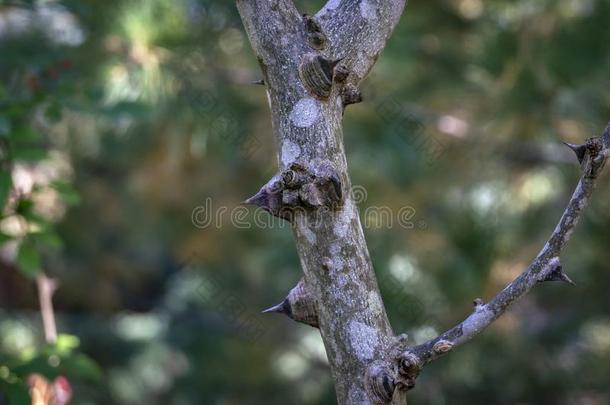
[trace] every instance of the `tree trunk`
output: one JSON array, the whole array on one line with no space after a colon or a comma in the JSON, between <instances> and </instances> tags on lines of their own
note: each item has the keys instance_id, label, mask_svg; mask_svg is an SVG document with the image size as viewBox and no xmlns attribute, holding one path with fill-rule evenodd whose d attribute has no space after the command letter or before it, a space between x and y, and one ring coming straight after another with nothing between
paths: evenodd
<instances>
[{"instance_id":1,"label":"tree trunk","mask_svg":"<svg viewBox=\"0 0 610 405\"><path fill-rule=\"evenodd\" d=\"M314 16L301 16L290 0L238 0L237 5L252 46L261 66L267 93L278 150L278 173L254 196L247 200L292 223L298 252L305 277L289 294L286 301L264 312L284 312L294 320L319 327L330 365L339 404L404 404L406 394L425 365L471 339L504 313L512 304L539 283L546 281L570 281L560 265L559 257L591 194L610 149L610 124L601 138L592 138L584 145L571 145L581 163L583 175L569 204L545 247L526 270L486 305L481 299L475 300L474 312L461 323L435 338L417 346L407 347L406 339L394 335L387 317L365 241L356 205L352 197L343 142L342 119L345 106L360 101L358 86L373 66L403 11L405 0L331 0Z\"/></svg>"},{"instance_id":2,"label":"tree trunk","mask_svg":"<svg viewBox=\"0 0 610 405\"><path fill-rule=\"evenodd\" d=\"M278 150L279 172L285 172L295 163L315 172L320 167L331 167L340 180L342 198L337 207L325 209L309 209L295 210L292 220L295 239L307 286L316 298L320 329L335 383L339 404L370 403L363 380L367 367L373 359L385 358L395 341L382 301L364 237L357 209L350 192L351 188L343 142L342 120L345 104L355 97L354 90L369 70L398 19L404 2L392 2L390 9L380 1L347 2L331 1L316 17L316 23L311 23L300 15L291 1L244 0L236 2L263 72ZM324 55L329 61L342 58L340 63L349 73L342 84L333 83L328 97L321 98L306 88L299 74L299 67L308 56ZM351 36L355 39L372 30L378 33L369 35L360 48L343 46L342 37ZM310 39L318 23L326 46L323 52L313 48Z\"/></svg>"}]
</instances>

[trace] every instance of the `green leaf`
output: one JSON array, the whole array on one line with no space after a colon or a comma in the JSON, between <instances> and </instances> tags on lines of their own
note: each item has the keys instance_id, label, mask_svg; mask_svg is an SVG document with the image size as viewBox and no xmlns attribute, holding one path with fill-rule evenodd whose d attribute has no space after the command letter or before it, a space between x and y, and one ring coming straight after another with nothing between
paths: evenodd
<instances>
[{"instance_id":1,"label":"green leaf","mask_svg":"<svg viewBox=\"0 0 610 405\"><path fill-rule=\"evenodd\" d=\"M15 141L19 142L23 141L30 142L35 141L39 141L41 138L40 134L29 126L21 126L13 129L10 133L10 137Z\"/></svg>"},{"instance_id":2,"label":"green leaf","mask_svg":"<svg viewBox=\"0 0 610 405\"><path fill-rule=\"evenodd\" d=\"M0 246L9 241L13 239L14 238L0 231Z\"/></svg>"},{"instance_id":3,"label":"green leaf","mask_svg":"<svg viewBox=\"0 0 610 405\"><path fill-rule=\"evenodd\" d=\"M58 180L51 183L51 187L53 187L60 195L63 201L67 204L72 206L80 203L81 199L80 195L69 182Z\"/></svg>"},{"instance_id":4,"label":"green leaf","mask_svg":"<svg viewBox=\"0 0 610 405\"><path fill-rule=\"evenodd\" d=\"M63 246L63 242L57 233L52 230L48 229L44 229L40 232L36 233L32 233L31 236L36 242L40 244L48 247L52 249L59 249Z\"/></svg>"},{"instance_id":5,"label":"green leaf","mask_svg":"<svg viewBox=\"0 0 610 405\"><path fill-rule=\"evenodd\" d=\"M29 241L30 240L24 240L21 244L18 252L16 261L19 269L21 273L28 277L34 278L41 270L41 262L39 253Z\"/></svg>"},{"instance_id":6,"label":"green leaf","mask_svg":"<svg viewBox=\"0 0 610 405\"><path fill-rule=\"evenodd\" d=\"M10 121L6 116L2 115L0 115L0 136L5 136L9 134L10 130Z\"/></svg>"},{"instance_id":7,"label":"green leaf","mask_svg":"<svg viewBox=\"0 0 610 405\"><path fill-rule=\"evenodd\" d=\"M32 214L33 210L33 203L31 199L27 198L21 198L17 203L17 205L15 209L15 213L20 215L26 217L26 218Z\"/></svg>"},{"instance_id":8,"label":"green leaf","mask_svg":"<svg viewBox=\"0 0 610 405\"><path fill-rule=\"evenodd\" d=\"M0 392L4 394L7 398L9 404L14 405L31 405L31 400L28 392L28 388L26 384L21 382L11 383L0 381Z\"/></svg>"},{"instance_id":9,"label":"green leaf","mask_svg":"<svg viewBox=\"0 0 610 405\"><path fill-rule=\"evenodd\" d=\"M45 111L45 115L50 121L55 123L56 122L60 121L62 117L62 107L58 103L54 102L49 105Z\"/></svg>"},{"instance_id":10,"label":"green leaf","mask_svg":"<svg viewBox=\"0 0 610 405\"><path fill-rule=\"evenodd\" d=\"M13 154L12 156L14 160L28 162L36 162L45 159L47 156L47 150L41 147L27 146L15 146L13 150Z\"/></svg>"},{"instance_id":11,"label":"green leaf","mask_svg":"<svg viewBox=\"0 0 610 405\"><path fill-rule=\"evenodd\" d=\"M12 177L10 172L5 171L0 174L0 210L1 212L4 208L12 187Z\"/></svg>"},{"instance_id":12,"label":"green leaf","mask_svg":"<svg viewBox=\"0 0 610 405\"><path fill-rule=\"evenodd\" d=\"M67 375L82 378L90 379L96 381L100 381L102 377L102 372L99 366L89 357L83 354L77 353L65 358L62 363L62 368Z\"/></svg>"},{"instance_id":13,"label":"green leaf","mask_svg":"<svg viewBox=\"0 0 610 405\"><path fill-rule=\"evenodd\" d=\"M65 355L70 353L76 349L80 345L80 341L78 337L73 335L65 334L61 334L57 336L57 340L55 343L55 348L59 354Z\"/></svg>"}]
</instances>

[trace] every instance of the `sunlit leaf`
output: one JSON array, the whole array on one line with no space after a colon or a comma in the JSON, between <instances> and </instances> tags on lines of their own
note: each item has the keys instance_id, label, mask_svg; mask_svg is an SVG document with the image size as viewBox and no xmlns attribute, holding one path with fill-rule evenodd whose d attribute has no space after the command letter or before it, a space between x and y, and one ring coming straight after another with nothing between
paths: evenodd
<instances>
[{"instance_id":1,"label":"sunlit leaf","mask_svg":"<svg viewBox=\"0 0 610 405\"><path fill-rule=\"evenodd\" d=\"M55 348L61 353L68 353L79 347L80 341L78 337L73 335L65 334L61 334L57 337L57 341L55 343Z\"/></svg>"}]
</instances>

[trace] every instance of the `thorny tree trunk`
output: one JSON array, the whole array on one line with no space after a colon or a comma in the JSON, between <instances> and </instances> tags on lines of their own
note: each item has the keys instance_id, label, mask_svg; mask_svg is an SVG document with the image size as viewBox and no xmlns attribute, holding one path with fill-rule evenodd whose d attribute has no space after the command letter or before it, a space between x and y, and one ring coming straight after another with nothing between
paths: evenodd
<instances>
[{"instance_id":1,"label":"thorny tree trunk","mask_svg":"<svg viewBox=\"0 0 610 405\"><path fill-rule=\"evenodd\" d=\"M349 92L367 73L397 21L404 5L402 1L362 1L332 1L315 17L320 29L299 14L291 1L243 0L237 3L248 34L263 71L277 144L280 171L287 170L294 163L312 166L329 164L340 180L342 199L340 208L324 210L296 210L293 221L296 243L307 286L317 299L320 329L336 385L336 393L340 404L368 403L363 380L367 365L374 359L384 357L393 344L393 333L383 306L356 207L352 199L343 142L342 121L344 105L348 98L358 96ZM316 98L304 86L299 74L299 66L306 54L321 54L332 60L343 58L339 64L349 69L349 74L342 86L333 85L327 99ZM316 34L325 47L319 52L310 44Z\"/></svg>"},{"instance_id":2,"label":"thorny tree trunk","mask_svg":"<svg viewBox=\"0 0 610 405\"><path fill-rule=\"evenodd\" d=\"M610 125L601 138L592 138L583 146L571 145L581 162L584 174L565 212L547 244L528 269L487 304L477 298L474 312L466 320L431 341L409 348L403 335L396 337L389 324L365 241L357 209L350 193L350 183L343 144L342 119L345 106L361 100L357 88L372 67L399 19L405 5L405 0L331 0L313 17L300 15L291 0L237 0L238 9L263 73L278 151L279 172L248 202L261 206L272 214L291 221L304 276L282 304L270 309L285 313L295 320L319 327L330 365L339 404L404 404L406 390L412 388L419 373L426 364L472 338L496 319L516 300L526 293L537 283L545 281L569 281L559 263L559 256L593 189L598 173L604 165L610 143Z\"/></svg>"}]
</instances>

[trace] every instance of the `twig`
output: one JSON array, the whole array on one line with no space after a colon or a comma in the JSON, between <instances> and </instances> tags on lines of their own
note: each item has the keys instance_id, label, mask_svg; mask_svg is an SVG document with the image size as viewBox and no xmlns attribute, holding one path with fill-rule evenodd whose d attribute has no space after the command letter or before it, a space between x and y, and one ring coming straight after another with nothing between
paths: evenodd
<instances>
[{"instance_id":1,"label":"twig","mask_svg":"<svg viewBox=\"0 0 610 405\"><path fill-rule=\"evenodd\" d=\"M494 297L489 303L485 304L480 299L476 299L474 312L463 321L435 338L417 346L408 348L399 355L399 365L401 372L408 380L413 381L425 365L441 356L454 348L467 342L482 331L505 312L512 304L532 289L536 284L546 281L563 281L571 283L571 281L563 271L559 257L583 213L593 191L599 174L604 165L610 149L610 123L600 138L590 138L584 145L578 146L572 145L581 164L583 174L564 212L546 244L525 271Z\"/></svg>"},{"instance_id":2,"label":"twig","mask_svg":"<svg viewBox=\"0 0 610 405\"><path fill-rule=\"evenodd\" d=\"M53 295L58 286L55 279L50 278L41 272L36 278L36 282L38 290L39 301L44 331L45 339L47 343L52 344L56 342L57 338L57 332L52 300Z\"/></svg>"}]
</instances>

